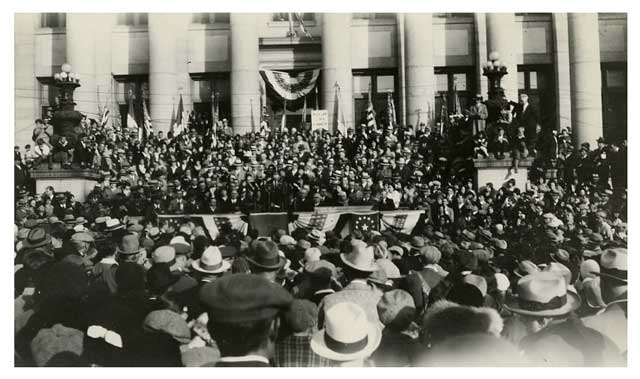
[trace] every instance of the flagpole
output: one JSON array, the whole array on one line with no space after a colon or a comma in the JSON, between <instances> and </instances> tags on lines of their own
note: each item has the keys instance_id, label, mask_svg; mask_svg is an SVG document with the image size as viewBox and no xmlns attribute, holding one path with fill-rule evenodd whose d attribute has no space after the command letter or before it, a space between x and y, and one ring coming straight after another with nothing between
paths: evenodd
<instances>
[{"instance_id":1,"label":"flagpole","mask_svg":"<svg viewBox=\"0 0 640 379\"><path fill-rule=\"evenodd\" d=\"M287 113L286 104L287 101L285 97L283 107L283 112L281 122L281 131L285 129L283 128L286 128L286 111Z\"/></svg>"}]
</instances>

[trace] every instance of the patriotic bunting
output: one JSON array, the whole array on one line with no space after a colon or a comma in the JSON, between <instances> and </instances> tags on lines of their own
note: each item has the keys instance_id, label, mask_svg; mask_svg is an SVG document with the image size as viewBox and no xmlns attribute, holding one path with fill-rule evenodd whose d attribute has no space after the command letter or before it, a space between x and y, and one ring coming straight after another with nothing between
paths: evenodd
<instances>
[{"instance_id":1,"label":"patriotic bunting","mask_svg":"<svg viewBox=\"0 0 640 379\"><path fill-rule=\"evenodd\" d=\"M378 212L372 212L368 213L356 213L352 214L351 223L351 228L352 232L359 231L364 233L368 233L379 230L379 216Z\"/></svg>"},{"instance_id":2,"label":"patriotic bunting","mask_svg":"<svg viewBox=\"0 0 640 379\"><path fill-rule=\"evenodd\" d=\"M298 218L289 224L289 231L292 232L298 228L309 229L318 229L322 231L326 231L333 230L336 226L340 217L341 213L319 214L308 212L310 213L301 213L297 214Z\"/></svg>"},{"instance_id":3,"label":"patriotic bunting","mask_svg":"<svg viewBox=\"0 0 640 379\"><path fill-rule=\"evenodd\" d=\"M411 233L415 227L424 211L422 210L403 210L401 211L396 211L382 212L380 220L380 230L382 231L389 230L398 233L412 234Z\"/></svg>"},{"instance_id":4,"label":"patriotic bunting","mask_svg":"<svg viewBox=\"0 0 640 379\"><path fill-rule=\"evenodd\" d=\"M301 98L309 94L316 86L316 84L320 71L319 69L302 72L295 76L291 76L286 72L266 70L262 70L261 73L266 82L270 85L279 96L286 100L293 101Z\"/></svg>"}]
</instances>

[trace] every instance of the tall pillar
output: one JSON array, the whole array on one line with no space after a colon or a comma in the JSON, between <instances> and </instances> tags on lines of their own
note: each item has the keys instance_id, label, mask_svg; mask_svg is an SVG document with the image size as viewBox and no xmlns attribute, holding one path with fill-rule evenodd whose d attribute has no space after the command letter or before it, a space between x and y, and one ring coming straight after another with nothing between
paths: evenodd
<instances>
[{"instance_id":1,"label":"tall pillar","mask_svg":"<svg viewBox=\"0 0 640 379\"><path fill-rule=\"evenodd\" d=\"M487 47L487 38L486 15L485 13L475 13L474 21L475 25L475 40L477 49L476 52L476 94L484 94L485 97L488 92L488 78L483 75L483 71L482 64L487 61L488 54Z\"/></svg>"},{"instance_id":2,"label":"tall pillar","mask_svg":"<svg viewBox=\"0 0 640 379\"><path fill-rule=\"evenodd\" d=\"M499 52L501 62L504 63L507 68L508 75L504 76L501 83L504 89L507 99L517 101L518 95L518 78L517 69L518 57L522 52L522 32L517 26L514 13L486 13L486 19L487 41L487 49L488 53L495 51ZM484 62L489 57L485 57Z\"/></svg>"},{"instance_id":3,"label":"tall pillar","mask_svg":"<svg viewBox=\"0 0 640 379\"><path fill-rule=\"evenodd\" d=\"M66 61L71 64L73 72L79 75L81 87L76 90L74 94L74 99L77 105L75 109L91 118L99 118L98 111L97 81L96 76L96 65L95 34L94 27L99 19L96 14L68 13L66 16Z\"/></svg>"},{"instance_id":4,"label":"tall pillar","mask_svg":"<svg viewBox=\"0 0 640 379\"><path fill-rule=\"evenodd\" d=\"M598 17L596 13L569 13L568 18L569 52L572 129L575 142L580 143L588 142L593 146L598 138L603 135L601 72L599 42L599 28Z\"/></svg>"},{"instance_id":5,"label":"tall pillar","mask_svg":"<svg viewBox=\"0 0 640 379\"><path fill-rule=\"evenodd\" d=\"M231 13L230 18L231 52L231 97L232 127L235 134L242 134L258 130L260 121L259 59L259 43L257 31L257 24L258 18L256 14Z\"/></svg>"},{"instance_id":6,"label":"tall pillar","mask_svg":"<svg viewBox=\"0 0 640 379\"><path fill-rule=\"evenodd\" d=\"M405 18L405 50L406 100L407 124L417 128L419 123L424 123L428 126L432 126L435 112L435 78L433 60L432 21L432 13L406 13Z\"/></svg>"},{"instance_id":7,"label":"tall pillar","mask_svg":"<svg viewBox=\"0 0 640 379\"><path fill-rule=\"evenodd\" d=\"M162 131L166 134L170 129L172 111L177 107L179 96L176 75L176 44L177 26L175 20L175 14L150 13L148 17L149 57L149 110L155 132Z\"/></svg>"},{"instance_id":8,"label":"tall pillar","mask_svg":"<svg viewBox=\"0 0 640 379\"><path fill-rule=\"evenodd\" d=\"M570 75L568 25L567 13L552 13L554 41L554 66L556 85L556 107L558 115L557 120L556 129L560 129L571 126L571 92Z\"/></svg>"},{"instance_id":9,"label":"tall pillar","mask_svg":"<svg viewBox=\"0 0 640 379\"><path fill-rule=\"evenodd\" d=\"M15 100L14 106L15 112L15 126L14 143L23 151L25 143L33 145L34 141L31 140L35 119L40 118L41 110L40 100L38 94L39 85L36 76L36 59L35 36L36 27L40 15L35 13L15 13L14 20L14 29L15 33L14 42L14 60Z\"/></svg>"},{"instance_id":10,"label":"tall pillar","mask_svg":"<svg viewBox=\"0 0 640 379\"><path fill-rule=\"evenodd\" d=\"M323 108L328 110L330 127L338 125L344 115L344 128L353 127L352 71L351 62L351 13L324 13L322 17L322 86ZM339 86L340 102L338 103L337 89L336 85Z\"/></svg>"}]
</instances>

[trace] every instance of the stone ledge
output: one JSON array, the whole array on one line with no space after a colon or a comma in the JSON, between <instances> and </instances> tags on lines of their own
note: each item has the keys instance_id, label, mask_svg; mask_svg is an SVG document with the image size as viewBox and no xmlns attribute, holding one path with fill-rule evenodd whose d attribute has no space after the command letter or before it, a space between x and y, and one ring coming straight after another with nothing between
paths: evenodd
<instances>
[{"instance_id":1,"label":"stone ledge","mask_svg":"<svg viewBox=\"0 0 640 379\"><path fill-rule=\"evenodd\" d=\"M474 164L474 168L478 169L487 168L507 168L511 167L512 163L512 159L508 156L503 159L487 158L475 159L473 160ZM519 167L531 167L533 164L534 158L524 158L519 161Z\"/></svg>"},{"instance_id":2,"label":"stone ledge","mask_svg":"<svg viewBox=\"0 0 640 379\"><path fill-rule=\"evenodd\" d=\"M55 168L50 170L48 169L41 169L31 170L30 174L32 178L37 179L53 178L57 179L72 178L80 178L98 180L100 179L101 175L98 170L88 169L67 169Z\"/></svg>"}]
</instances>

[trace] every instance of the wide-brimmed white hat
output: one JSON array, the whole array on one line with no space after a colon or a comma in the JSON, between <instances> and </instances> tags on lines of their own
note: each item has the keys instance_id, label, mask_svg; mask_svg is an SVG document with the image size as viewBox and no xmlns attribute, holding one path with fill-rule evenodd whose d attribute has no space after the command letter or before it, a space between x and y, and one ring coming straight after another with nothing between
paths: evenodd
<instances>
[{"instance_id":1,"label":"wide-brimmed white hat","mask_svg":"<svg viewBox=\"0 0 640 379\"><path fill-rule=\"evenodd\" d=\"M312 338L310 344L311 349L318 355L334 361L350 361L369 357L378 347L381 340L381 331L377 324L368 321L364 310L356 304L348 302L336 304L327 310L325 316L325 328L315 333Z\"/></svg>"},{"instance_id":2,"label":"wide-brimmed white hat","mask_svg":"<svg viewBox=\"0 0 640 379\"><path fill-rule=\"evenodd\" d=\"M223 272L228 271L231 266L229 262L222 259L222 255L218 247L214 246L209 246L203 253L200 259L193 261L192 266L194 270L204 273L214 274Z\"/></svg>"},{"instance_id":3,"label":"wide-brimmed white hat","mask_svg":"<svg viewBox=\"0 0 640 379\"><path fill-rule=\"evenodd\" d=\"M344 264L354 269L365 272L374 272L379 270L379 266L375 262L374 255L374 251L373 247L362 244L357 245L352 247L352 251L347 254L342 253L340 256Z\"/></svg>"},{"instance_id":4,"label":"wide-brimmed white hat","mask_svg":"<svg viewBox=\"0 0 640 379\"><path fill-rule=\"evenodd\" d=\"M564 278L556 273L547 271L535 273L525 276L518 281L517 286L517 294L507 299L504 306L507 310L524 315L540 317L546 317L563 316L579 308L581 304L581 299L576 293L567 290L567 286Z\"/></svg>"}]
</instances>

